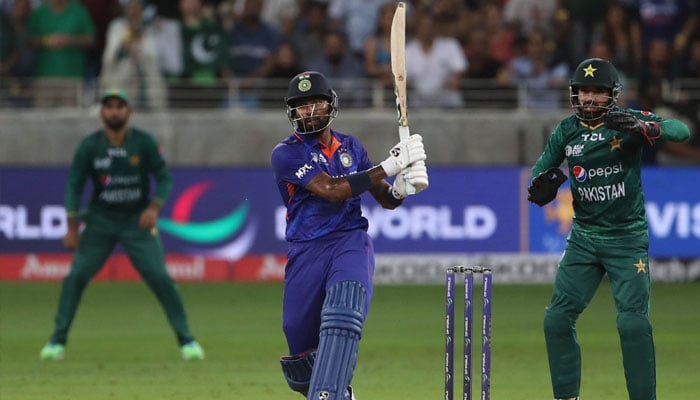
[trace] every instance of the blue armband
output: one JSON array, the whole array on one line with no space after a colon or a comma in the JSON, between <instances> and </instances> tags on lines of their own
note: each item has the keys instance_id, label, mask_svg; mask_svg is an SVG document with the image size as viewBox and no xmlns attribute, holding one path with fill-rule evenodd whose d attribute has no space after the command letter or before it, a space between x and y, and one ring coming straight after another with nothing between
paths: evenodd
<instances>
[{"instance_id":1,"label":"blue armband","mask_svg":"<svg viewBox=\"0 0 700 400\"><path fill-rule=\"evenodd\" d=\"M352 195L353 197L357 196L361 194L370 188L372 184L371 180L367 171L363 171L345 176L351 188Z\"/></svg>"}]
</instances>

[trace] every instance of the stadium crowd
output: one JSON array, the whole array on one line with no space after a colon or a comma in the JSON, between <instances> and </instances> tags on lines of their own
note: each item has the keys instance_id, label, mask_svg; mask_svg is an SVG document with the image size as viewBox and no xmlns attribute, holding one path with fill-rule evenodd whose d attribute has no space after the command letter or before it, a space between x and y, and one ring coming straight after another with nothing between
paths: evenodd
<instances>
[{"instance_id":1,"label":"stadium crowd","mask_svg":"<svg viewBox=\"0 0 700 400\"><path fill-rule=\"evenodd\" d=\"M138 110L156 110L165 108L278 107L289 79L301 70L320 70L333 81L346 108L373 105L372 89L380 88L390 94L393 83L390 70L389 35L395 0L0 0L0 103L7 107L34 107L81 106L94 104L102 87L124 87ZM458 108L477 105L472 87L512 94L513 106L535 109L557 109L568 105L567 83L573 67L586 57L609 58L621 71L627 90L626 101L637 107L651 109L663 103L696 120L700 101L700 4L694 0L408 0L407 59L411 105L425 107ZM386 96L386 104L393 103L393 96Z\"/></svg>"}]
</instances>

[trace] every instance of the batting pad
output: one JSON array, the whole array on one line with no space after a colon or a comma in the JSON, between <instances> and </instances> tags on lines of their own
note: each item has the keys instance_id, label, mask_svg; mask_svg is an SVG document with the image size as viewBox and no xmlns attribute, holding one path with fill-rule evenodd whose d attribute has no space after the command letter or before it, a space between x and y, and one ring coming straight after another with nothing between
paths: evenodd
<instances>
[{"instance_id":1,"label":"batting pad","mask_svg":"<svg viewBox=\"0 0 700 400\"><path fill-rule=\"evenodd\" d=\"M359 281L341 281L329 289L321 314L320 340L315 364L313 369L308 400L343 400L346 390L352 378L357 359L357 354L365 317L365 312L367 295L364 287Z\"/></svg>"}]
</instances>

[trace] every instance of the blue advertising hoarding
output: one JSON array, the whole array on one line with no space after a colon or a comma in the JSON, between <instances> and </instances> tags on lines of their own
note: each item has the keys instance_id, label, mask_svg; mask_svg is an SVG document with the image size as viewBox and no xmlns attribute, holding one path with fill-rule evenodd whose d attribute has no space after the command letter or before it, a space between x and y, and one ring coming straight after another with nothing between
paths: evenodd
<instances>
[{"instance_id":1,"label":"blue advertising hoarding","mask_svg":"<svg viewBox=\"0 0 700 400\"><path fill-rule=\"evenodd\" d=\"M530 169L518 167L484 168L430 168L430 188L419 195L408 199L403 206L393 211L383 210L365 193L363 213L370 221L370 234L375 240L375 250L380 253L561 253L571 222L571 194L563 186L556 201L542 208L527 203L525 195ZM284 237L285 211L274 183L271 170L263 168L175 168L173 192L161 212L159 226L167 252L208 255L231 259L247 254L282 254L286 252ZM63 210L63 192L67 175L67 168L0 168L0 253L62 253L62 238L65 231L65 214ZM700 187L693 182L700 182L700 168L682 169L647 169L643 172L650 232L650 256L700 258Z\"/></svg>"}]
</instances>

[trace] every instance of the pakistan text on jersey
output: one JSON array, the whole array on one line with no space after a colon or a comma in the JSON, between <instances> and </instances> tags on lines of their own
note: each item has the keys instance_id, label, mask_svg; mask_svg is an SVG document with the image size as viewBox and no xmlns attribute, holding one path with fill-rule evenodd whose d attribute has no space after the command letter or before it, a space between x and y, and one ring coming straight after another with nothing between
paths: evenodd
<instances>
[{"instance_id":1,"label":"pakistan text on jersey","mask_svg":"<svg viewBox=\"0 0 700 400\"><path fill-rule=\"evenodd\" d=\"M136 188L132 189L125 189L107 190L103 191L100 195L100 199L108 203L123 203L136 201L142 198L142 194L141 189Z\"/></svg>"},{"instance_id":2,"label":"pakistan text on jersey","mask_svg":"<svg viewBox=\"0 0 700 400\"><path fill-rule=\"evenodd\" d=\"M601 202L611 200L626 196L625 187L625 182L615 183L617 184L588 187L581 187L577 188L578 193L582 201Z\"/></svg>"}]
</instances>

